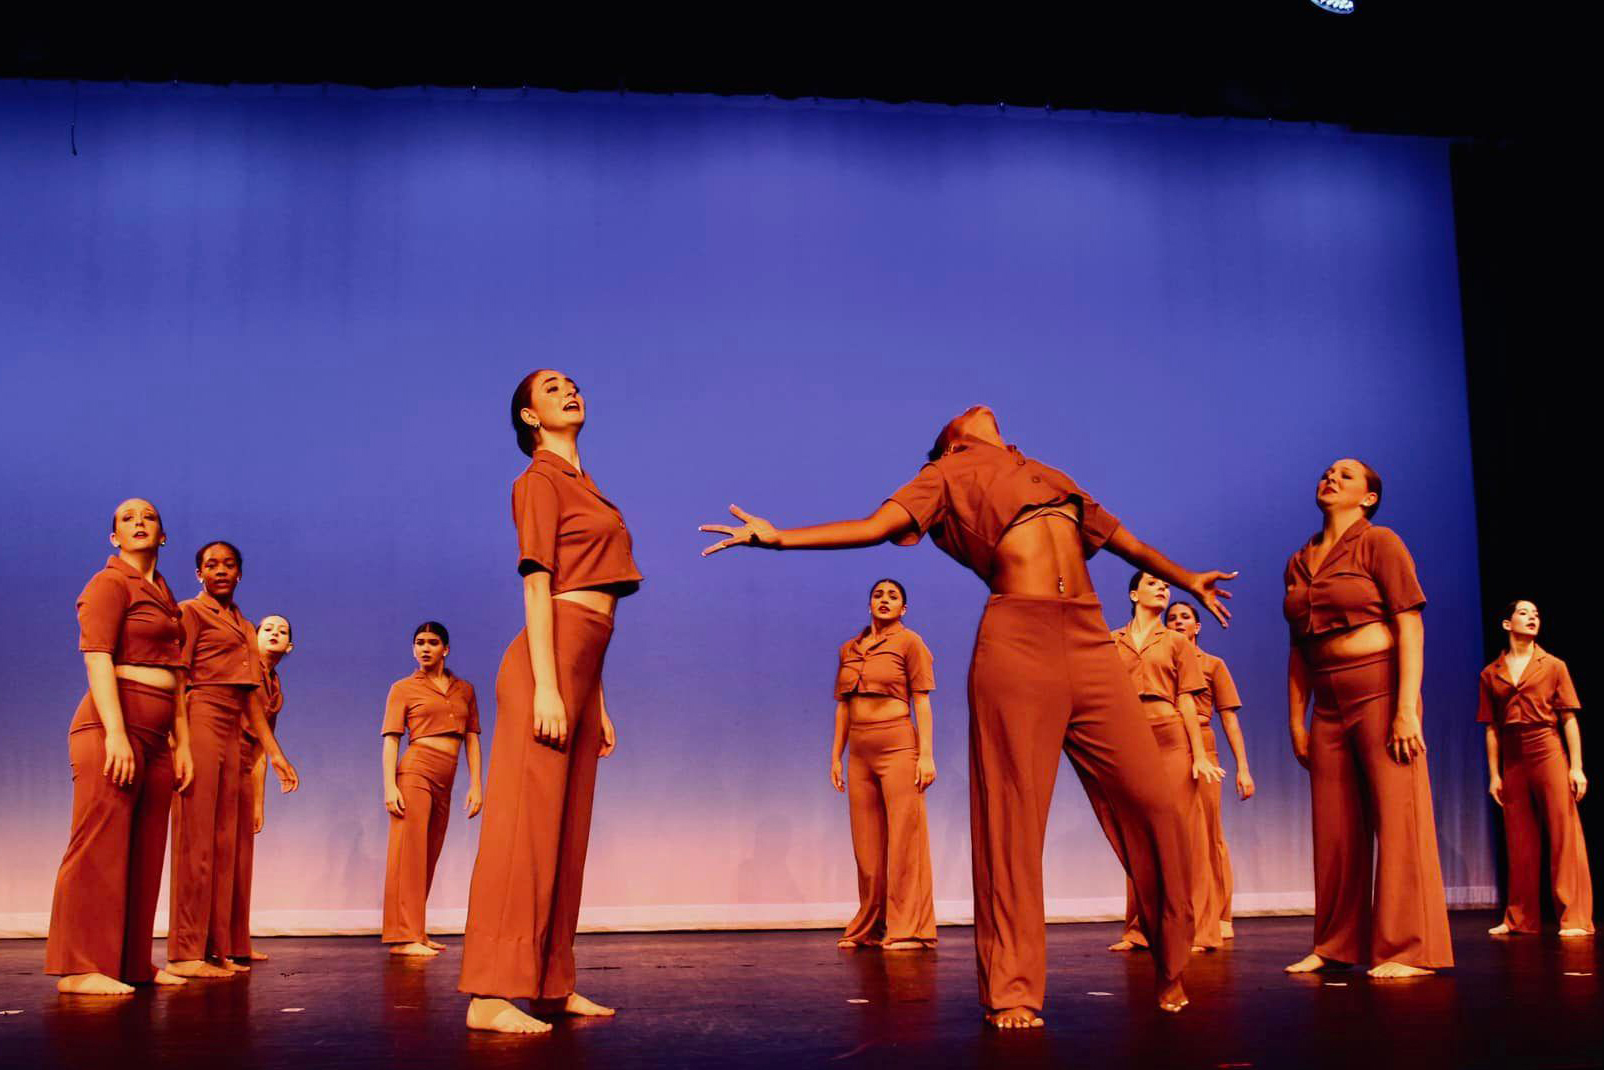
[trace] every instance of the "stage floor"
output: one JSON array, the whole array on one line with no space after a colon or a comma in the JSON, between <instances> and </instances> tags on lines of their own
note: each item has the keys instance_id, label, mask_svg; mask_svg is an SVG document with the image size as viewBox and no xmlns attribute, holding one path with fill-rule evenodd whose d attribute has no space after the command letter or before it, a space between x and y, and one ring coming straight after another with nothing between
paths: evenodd
<instances>
[{"instance_id":1,"label":"stage floor","mask_svg":"<svg viewBox=\"0 0 1604 1070\"><path fill-rule=\"evenodd\" d=\"M43 941L0 941L0 1065L8 1067L327 1067L711 1067L864 1066L1245 1067L1594 1067L1604 1064L1600 1041L1604 1004L1595 939L1560 942L1556 936L1489 939L1490 912L1453 915L1457 969L1434 979L1380 984L1357 972L1294 980L1279 971L1308 948L1309 918L1243 918L1228 951L1195 958L1186 978L1194 1006L1176 1019L1153 1008L1151 964L1145 955L1113 955L1102 949L1117 933L1113 923L1051 926L1047 1030L1003 1036L982 1028L977 1008L971 930L943 927L935 953L838 952L833 931L580 936L580 990L620 1008L614 1020L563 1020L545 1037L516 1038L470 1033L463 1026L464 999L455 990L459 940L428 963L391 958L371 938L265 939L258 944L273 957L243 977L102 1000L58 996L41 968Z\"/></svg>"}]
</instances>

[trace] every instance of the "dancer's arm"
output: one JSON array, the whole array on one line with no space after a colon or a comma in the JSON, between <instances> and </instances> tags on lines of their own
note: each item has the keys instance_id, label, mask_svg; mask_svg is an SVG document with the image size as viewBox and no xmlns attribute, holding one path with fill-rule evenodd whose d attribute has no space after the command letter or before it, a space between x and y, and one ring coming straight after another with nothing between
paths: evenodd
<instances>
[{"instance_id":1,"label":"dancer's arm","mask_svg":"<svg viewBox=\"0 0 1604 1070\"><path fill-rule=\"evenodd\" d=\"M1575 799L1578 803L1584 798L1587 791L1587 779L1583 771L1581 739L1578 721L1574 714L1567 711L1561 715L1563 727L1563 733L1569 758L1569 776L1570 786Z\"/></svg>"},{"instance_id":2,"label":"dancer's arm","mask_svg":"<svg viewBox=\"0 0 1604 1070\"><path fill-rule=\"evenodd\" d=\"M1240 799L1246 801L1255 795L1256 785L1251 775L1245 743L1236 709L1222 709L1220 713L1221 726L1233 755L1237 770L1236 775L1236 787Z\"/></svg>"},{"instance_id":3,"label":"dancer's arm","mask_svg":"<svg viewBox=\"0 0 1604 1070\"><path fill-rule=\"evenodd\" d=\"M558 689L553 640L553 613L551 591L551 573L537 569L523 577L524 614L528 653L535 683L533 702L533 733L538 741L562 748L566 746L569 726L565 705Z\"/></svg>"},{"instance_id":4,"label":"dancer's arm","mask_svg":"<svg viewBox=\"0 0 1604 1070\"><path fill-rule=\"evenodd\" d=\"M400 738L398 735L388 733L383 736L382 770L386 809L395 817L404 817L406 807L396 781L396 769Z\"/></svg>"},{"instance_id":5,"label":"dancer's arm","mask_svg":"<svg viewBox=\"0 0 1604 1070\"><path fill-rule=\"evenodd\" d=\"M1142 571L1158 577L1192 594L1218 620L1222 627L1228 627L1231 614L1219 599L1232 597L1229 591L1219 586L1220 581L1235 579L1239 573L1215 570L1196 572L1181 567L1153 547L1141 541L1124 526L1119 526L1105 543L1107 549Z\"/></svg>"},{"instance_id":6,"label":"dancer's arm","mask_svg":"<svg viewBox=\"0 0 1604 1070\"><path fill-rule=\"evenodd\" d=\"M83 656L87 674L89 691L104 729L105 760L102 772L118 787L132 783L136 766L133 751L126 732L126 727L118 693L112 654L106 651L86 651Z\"/></svg>"},{"instance_id":7,"label":"dancer's arm","mask_svg":"<svg viewBox=\"0 0 1604 1070\"><path fill-rule=\"evenodd\" d=\"M607 710L604 688L598 682L598 703L600 711L601 742L599 752L599 757L605 758L615 750L617 744L615 727Z\"/></svg>"},{"instance_id":8,"label":"dancer's arm","mask_svg":"<svg viewBox=\"0 0 1604 1070\"><path fill-rule=\"evenodd\" d=\"M739 546L753 546L771 549L839 549L874 546L915 528L913 519L905 508L888 500L867 518L839 521L792 529L777 529L766 519L752 515L735 505L729 507L731 513L743 523L739 526L716 524L702 524L698 530L728 536L702 550L703 557L722 550Z\"/></svg>"},{"instance_id":9,"label":"dancer's arm","mask_svg":"<svg viewBox=\"0 0 1604 1070\"><path fill-rule=\"evenodd\" d=\"M1308 700L1309 694L1308 667L1300 649L1294 643L1289 652L1287 679L1289 722L1292 747L1296 759L1305 769L1309 768Z\"/></svg>"},{"instance_id":10,"label":"dancer's arm","mask_svg":"<svg viewBox=\"0 0 1604 1070\"><path fill-rule=\"evenodd\" d=\"M251 731L265 751L267 758L280 782L282 793L294 792L298 787L298 775L294 767L288 760L277 741L266 714L259 687L252 694L247 704L248 715Z\"/></svg>"},{"instance_id":11,"label":"dancer's arm","mask_svg":"<svg viewBox=\"0 0 1604 1070\"><path fill-rule=\"evenodd\" d=\"M1405 763L1426 752L1420 714L1420 690L1423 672L1424 628L1420 610L1414 609L1395 614L1390 620L1397 648L1398 684L1397 705L1388 744L1389 751L1398 762Z\"/></svg>"},{"instance_id":12,"label":"dancer's arm","mask_svg":"<svg viewBox=\"0 0 1604 1070\"><path fill-rule=\"evenodd\" d=\"M250 777L249 788L253 794L254 808L253 833L259 834L265 826L265 781L267 764L264 750L257 746Z\"/></svg>"},{"instance_id":13,"label":"dancer's arm","mask_svg":"<svg viewBox=\"0 0 1604 1070\"><path fill-rule=\"evenodd\" d=\"M847 703L843 700L838 700L835 712L833 737L830 754L831 758L831 781L837 791L844 792L846 787L842 771L842 756L846 746L849 716Z\"/></svg>"},{"instance_id":14,"label":"dancer's arm","mask_svg":"<svg viewBox=\"0 0 1604 1070\"><path fill-rule=\"evenodd\" d=\"M1191 775L1194 780L1201 780L1207 783L1217 783L1223 778L1224 770L1210 761L1202 740L1202 736L1194 698L1191 693L1183 693L1178 696L1176 705L1181 717L1188 742L1191 758Z\"/></svg>"},{"instance_id":15,"label":"dancer's arm","mask_svg":"<svg viewBox=\"0 0 1604 1070\"><path fill-rule=\"evenodd\" d=\"M468 732L466 736L465 754L470 780L469 787L465 801L465 812L470 819L476 816L482 806L482 785L480 732Z\"/></svg>"},{"instance_id":16,"label":"dancer's arm","mask_svg":"<svg viewBox=\"0 0 1604 1070\"><path fill-rule=\"evenodd\" d=\"M1497 727L1489 723L1485 730L1485 745L1489 776L1489 793L1499 806L1503 806L1500 751Z\"/></svg>"},{"instance_id":17,"label":"dancer's arm","mask_svg":"<svg viewBox=\"0 0 1604 1070\"><path fill-rule=\"evenodd\" d=\"M914 692L913 699L919 748L916 766L916 788L922 792L937 779L933 753L933 711L928 692Z\"/></svg>"},{"instance_id":18,"label":"dancer's arm","mask_svg":"<svg viewBox=\"0 0 1604 1070\"><path fill-rule=\"evenodd\" d=\"M187 710L187 670L176 670L177 684L174 694L175 706L175 715L170 737L175 779L174 786L176 792L183 793L193 780L194 771Z\"/></svg>"}]
</instances>

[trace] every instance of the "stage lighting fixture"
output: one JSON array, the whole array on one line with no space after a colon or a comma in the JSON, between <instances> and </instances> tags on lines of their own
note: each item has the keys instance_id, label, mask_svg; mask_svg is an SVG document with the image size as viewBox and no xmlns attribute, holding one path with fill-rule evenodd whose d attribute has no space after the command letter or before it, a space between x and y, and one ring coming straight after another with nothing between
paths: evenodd
<instances>
[{"instance_id":1,"label":"stage lighting fixture","mask_svg":"<svg viewBox=\"0 0 1604 1070\"><path fill-rule=\"evenodd\" d=\"M1348 15L1354 13L1355 7L1355 0L1309 0L1316 6L1328 12L1343 15Z\"/></svg>"}]
</instances>

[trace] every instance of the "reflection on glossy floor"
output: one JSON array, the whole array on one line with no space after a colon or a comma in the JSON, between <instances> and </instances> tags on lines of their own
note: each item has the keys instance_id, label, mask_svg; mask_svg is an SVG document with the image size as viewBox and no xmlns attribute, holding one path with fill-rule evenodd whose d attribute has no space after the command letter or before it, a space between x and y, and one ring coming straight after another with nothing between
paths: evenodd
<instances>
[{"instance_id":1,"label":"reflection on glossy floor","mask_svg":"<svg viewBox=\"0 0 1604 1070\"><path fill-rule=\"evenodd\" d=\"M562 1067L795 1066L1036 1066L1335 1067L1600 1066L1604 998L1595 939L1487 938L1490 912L1453 915L1457 969L1436 979L1383 984L1356 973L1290 980L1279 968L1308 950L1310 918L1241 919L1229 950L1196 958L1187 976L1194 1007L1174 1020L1152 1010L1150 964L1144 956L1105 953L1117 924L1051 926L1048 1029L1028 1035L997 1036L979 1024L970 929L942 928L936 952L837 951L834 931L581 936L581 991L620 1007L614 1021L562 1021L550 1036L530 1039L469 1034L462 1025L464 1001L455 991L459 939L437 959L422 961L389 957L374 939L271 939L258 942L273 958L245 977L108 1000L60 997L40 970L43 941L0 941L0 1066L196 1067L211 1056L219 1067L540 1066Z\"/></svg>"}]
</instances>

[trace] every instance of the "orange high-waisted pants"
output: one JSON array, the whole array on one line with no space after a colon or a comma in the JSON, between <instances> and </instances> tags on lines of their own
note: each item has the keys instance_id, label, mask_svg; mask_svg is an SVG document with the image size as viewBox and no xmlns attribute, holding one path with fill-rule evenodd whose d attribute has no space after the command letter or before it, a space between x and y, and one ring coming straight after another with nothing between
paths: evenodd
<instances>
[{"instance_id":1,"label":"orange high-waisted pants","mask_svg":"<svg viewBox=\"0 0 1604 1070\"><path fill-rule=\"evenodd\" d=\"M168 735L176 713L173 693L119 678L116 685L127 735L134 754L135 774L131 784L118 788L104 775L105 733L99 721L68 734L74 789L70 839L56 881L46 949L45 973L59 975L98 973L132 984L153 979L152 936L166 846L168 814L175 784ZM94 702L87 694L80 705L79 719Z\"/></svg>"},{"instance_id":2,"label":"orange high-waisted pants","mask_svg":"<svg viewBox=\"0 0 1604 1070\"><path fill-rule=\"evenodd\" d=\"M1046 980L1046 941L1042 863L1046 825L1061 750L1070 757L1107 837L1134 882L1137 907L1146 931L1155 934L1154 959L1162 983L1179 977L1189 956L1193 924L1189 893L1188 814L1162 774L1163 761L1128 674L1119 659L1095 595L1046 597L992 595L980 621L969 678L971 814L977 960L981 1003L990 1008L1042 1007Z\"/></svg>"},{"instance_id":3,"label":"orange high-waisted pants","mask_svg":"<svg viewBox=\"0 0 1604 1070\"><path fill-rule=\"evenodd\" d=\"M916 786L916 764L919 753L917 732L908 718L849 727L847 776L852 839L858 874L859 911L846 927L844 938L866 944L914 940L933 946L937 940L925 799Z\"/></svg>"},{"instance_id":4,"label":"orange high-waisted pants","mask_svg":"<svg viewBox=\"0 0 1604 1070\"><path fill-rule=\"evenodd\" d=\"M1196 909L1208 910L1223 940L1232 923L1232 899L1234 892L1234 877L1222 821L1222 797L1224 781L1211 783L1198 782L1198 793L1202 817L1201 832L1194 832L1194 883L1207 880L1207 890L1194 893L1194 904L1205 903ZM1203 742L1208 759L1216 766L1220 765L1216 734L1210 724L1202 727ZM1206 925L1201 916L1197 927L1202 931Z\"/></svg>"},{"instance_id":5,"label":"orange high-waisted pants","mask_svg":"<svg viewBox=\"0 0 1604 1070\"><path fill-rule=\"evenodd\" d=\"M413 741L397 764L396 782L405 806L403 818L390 814L390 821L381 940L385 943L421 943L426 939L425 916L426 902L450 819L452 789L459 756Z\"/></svg>"},{"instance_id":6,"label":"orange high-waisted pants","mask_svg":"<svg viewBox=\"0 0 1604 1070\"><path fill-rule=\"evenodd\" d=\"M168 957L172 963L232 954L234 938L232 919L241 785L241 736L249 698L248 689L230 685L202 685L188 691L187 706L194 777L188 789L176 797L173 804Z\"/></svg>"},{"instance_id":7,"label":"orange high-waisted pants","mask_svg":"<svg viewBox=\"0 0 1604 1070\"><path fill-rule=\"evenodd\" d=\"M1386 749L1397 702L1397 665L1394 650L1313 672L1314 714L1309 743L1315 874L1315 952L1324 958L1349 963L1397 962L1421 968L1451 967L1453 960L1426 758L1420 755L1407 763L1396 762Z\"/></svg>"},{"instance_id":8,"label":"orange high-waisted pants","mask_svg":"<svg viewBox=\"0 0 1604 1070\"><path fill-rule=\"evenodd\" d=\"M553 641L559 692L565 705L570 731L564 750L536 741L533 729L534 681L524 632L518 634L503 657L496 685L497 714L483 812L483 825L471 884L459 990L482 997L560 999L573 992L576 977L573 952L601 738L599 683L612 627L612 618L567 600L553 599Z\"/></svg>"},{"instance_id":9,"label":"orange high-waisted pants","mask_svg":"<svg viewBox=\"0 0 1604 1070\"><path fill-rule=\"evenodd\" d=\"M1149 700L1143 702L1163 762L1164 778L1188 813L1188 843L1190 854L1191 903L1194 925L1191 946L1217 950L1221 945L1218 905L1215 898L1210 859L1211 853L1203 791L1206 786L1192 776L1192 755L1181 716L1167 701L1159 704L1171 710L1173 715L1158 721L1151 718L1156 703ZM1137 915L1133 882L1127 877L1125 927L1122 938L1140 947L1149 946Z\"/></svg>"},{"instance_id":10,"label":"orange high-waisted pants","mask_svg":"<svg viewBox=\"0 0 1604 1070\"><path fill-rule=\"evenodd\" d=\"M1567 757L1557 726L1518 724L1504 727L1499 733L1505 835L1508 861L1508 900L1503 921L1512 931L1536 933L1541 929L1540 875L1542 839L1547 835L1551 881L1561 929L1593 930L1591 878L1580 817L1569 785Z\"/></svg>"},{"instance_id":11,"label":"orange high-waisted pants","mask_svg":"<svg viewBox=\"0 0 1604 1070\"><path fill-rule=\"evenodd\" d=\"M240 749L240 786L238 795L233 900L231 911L232 948L228 953L230 957L248 959L251 953L250 930L250 910L254 865L255 811L254 767L259 750L255 741L242 734Z\"/></svg>"}]
</instances>

